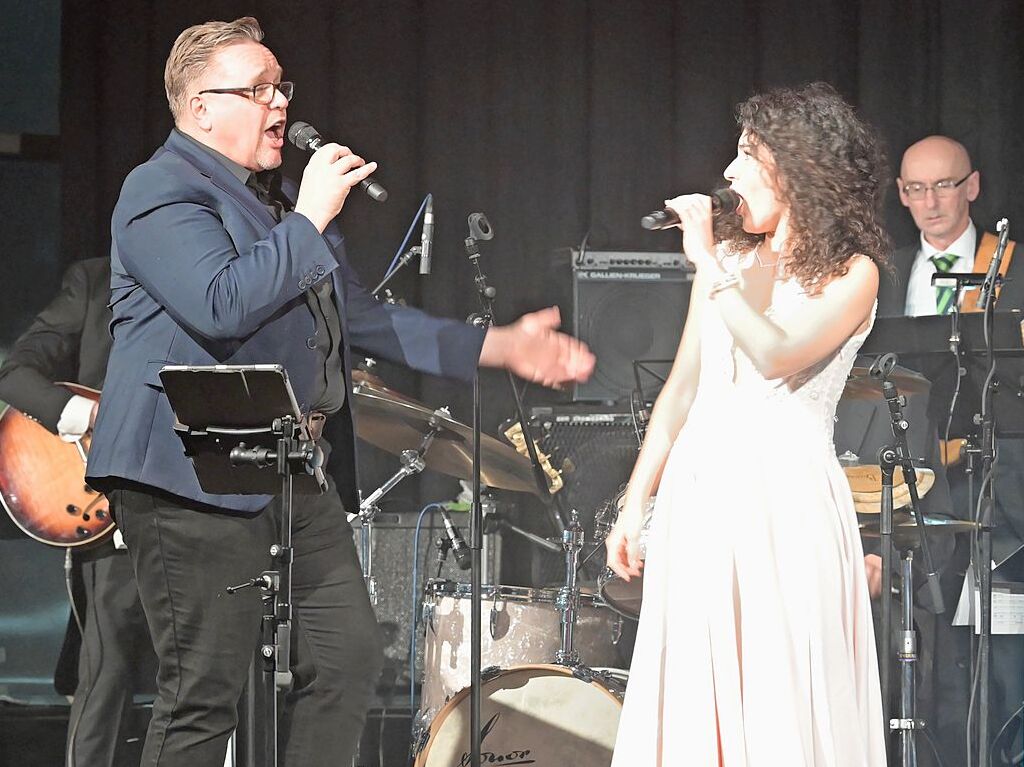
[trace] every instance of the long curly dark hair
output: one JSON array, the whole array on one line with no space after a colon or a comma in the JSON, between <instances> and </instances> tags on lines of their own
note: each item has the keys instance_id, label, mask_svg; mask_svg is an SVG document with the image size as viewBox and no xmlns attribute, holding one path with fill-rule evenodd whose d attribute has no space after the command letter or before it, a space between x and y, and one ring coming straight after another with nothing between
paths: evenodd
<instances>
[{"instance_id":1,"label":"long curly dark hair","mask_svg":"<svg viewBox=\"0 0 1024 767\"><path fill-rule=\"evenodd\" d=\"M736 108L737 121L742 131L747 131L752 145L768 149L774 160L774 179L781 199L790 205L790 232L787 238L786 271L810 292L817 292L830 278L846 274L850 257L861 253L885 268L893 245L881 223L884 182L889 178L886 159L873 129L861 120L832 86L818 81L797 89L778 89L751 97ZM764 235L744 232L740 215L722 215L715 221L715 238L742 252L764 240Z\"/></svg>"}]
</instances>

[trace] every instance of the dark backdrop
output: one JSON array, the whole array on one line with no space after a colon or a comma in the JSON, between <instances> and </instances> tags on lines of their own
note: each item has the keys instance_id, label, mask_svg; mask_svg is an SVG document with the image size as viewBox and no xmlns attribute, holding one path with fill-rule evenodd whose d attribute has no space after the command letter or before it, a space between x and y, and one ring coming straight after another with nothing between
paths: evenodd
<instances>
[{"instance_id":1,"label":"dark backdrop","mask_svg":"<svg viewBox=\"0 0 1024 767\"><path fill-rule=\"evenodd\" d=\"M153 0L72 0L64 3L61 124L64 259L93 256L107 250L109 214L124 175L160 145L171 125L163 92L162 67L175 36L189 24L253 14L263 23L268 43L297 87L289 118L307 120L380 164L379 178L393 194L384 207L353 194L342 215L352 258L368 283L380 279L424 193L434 193L437 219L434 273L426 278L405 274L395 281L396 294L433 312L462 317L474 308L471 273L461 250L468 212L485 210L497 234L485 250L485 268L498 291L501 319L556 301L567 307L568 271L552 267L552 253L590 233L590 248L677 249L677 235L641 231L637 218L669 195L710 187L731 158L736 137L732 107L756 89L820 79L833 83L881 130L895 167L905 145L929 133L943 132L963 140L983 176L976 217L985 228L1005 214L1022 239L1024 204L1017 193L1024 168L1024 141L1016 123L1024 112L1024 4L1017 0L815 0L682 0L555 0L334 2L315 0L294 4L262 0L167 3ZM468 420L468 398L437 381L417 381L388 371L401 386L434 406L450 401L461 419ZM487 420L491 426L510 413L502 376L486 375ZM890 189L889 220L895 241L908 242L915 230ZM295 150L285 164L297 176L304 160ZM531 402L560 396L531 392Z\"/></svg>"}]
</instances>

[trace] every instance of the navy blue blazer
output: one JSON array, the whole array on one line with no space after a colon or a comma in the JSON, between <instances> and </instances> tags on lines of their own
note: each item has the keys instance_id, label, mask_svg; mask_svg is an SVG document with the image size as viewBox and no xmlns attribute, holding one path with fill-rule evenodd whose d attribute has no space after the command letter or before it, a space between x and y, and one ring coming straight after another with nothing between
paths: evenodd
<instances>
[{"instance_id":1,"label":"navy blue blazer","mask_svg":"<svg viewBox=\"0 0 1024 767\"><path fill-rule=\"evenodd\" d=\"M103 490L119 486L118 479L141 483L199 502L242 512L256 512L269 502L269 496L211 495L202 491L180 441L172 429L175 420L157 373L167 364L282 364L287 370L302 411L309 411L320 369L316 353L305 345L316 325L303 293L322 279L331 279L344 335L344 371L346 391L351 391L350 346L426 373L470 380L475 372L484 331L455 321L435 318L417 310L378 302L362 285L346 258L343 237L334 221L321 235L304 215L290 215L278 224L263 204L223 164L173 131L161 149L127 176L112 217L111 296L113 345L86 473L91 484ZM348 400L340 414L348 444L336 445L351 481L338 486L348 509L358 508L353 417ZM287 184L283 192L294 201L295 184Z\"/></svg>"}]
</instances>

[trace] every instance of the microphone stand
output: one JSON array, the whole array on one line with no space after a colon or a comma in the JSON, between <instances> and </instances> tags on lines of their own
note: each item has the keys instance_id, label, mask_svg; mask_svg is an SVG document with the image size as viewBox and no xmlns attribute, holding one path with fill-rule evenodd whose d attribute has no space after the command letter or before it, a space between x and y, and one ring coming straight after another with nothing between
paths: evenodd
<instances>
[{"instance_id":1,"label":"microphone stand","mask_svg":"<svg viewBox=\"0 0 1024 767\"><path fill-rule=\"evenodd\" d=\"M912 581L909 577L909 558L902 563L902 626L899 654L901 677L900 715L897 719L889 717L890 699L890 640L892 601L891 580L892 548L893 478L896 464L901 465L910 496L910 507L915 519L926 571L929 590L937 614L945 611L937 574L934 566L917 488L915 462L910 453L906 433L910 426L901 411L905 401L889 377L897 361L896 355L890 352L878 358L871 366L870 374L881 381L882 394L889 407L894 444L883 446L877 453L882 473L881 532L883 571L882 635L885 649L882 660L882 680L883 706L889 729L899 731L902 767L916 767L916 730L923 728L923 721L916 718L914 675L917 657L917 640L913 625Z\"/></svg>"},{"instance_id":2,"label":"microphone stand","mask_svg":"<svg viewBox=\"0 0 1024 767\"><path fill-rule=\"evenodd\" d=\"M995 391L994 376L996 364L993 335L994 323L994 309L997 302L998 267L1008 242L1008 222L1005 217L996 224L1000 235L998 245L983 285L979 305L984 311L983 323L988 365L988 371L982 393L982 410L976 421L980 421L981 441L982 482L978 504L979 544L973 550L980 599L979 614L980 627L977 666L979 703L978 734L978 767L990 767L989 734L989 699L991 635L992 558L991 551L992 515L994 505L995 421L991 398Z\"/></svg>"},{"instance_id":3,"label":"microphone stand","mask_svg":"<svg viewBox=\"0 0 1024 767\"><path fill-rule=\"evenodd\" d=\"M999 273L1000 264L1008 244L1009 224L1005 217L996 224L1000 239L986 274L947 274L933 277L933 284L943 277L956 279L957 296L963 285L982 285L977 307L983 311L983 323L988 365L988 372L982 388L982 413L974 415L974 423L980 427L979 446L968 446L968 498L974 503L973 484L975 453L981 453L982 481L977 507L972 513L972 518L978 525L977 539L972 539L971 565L979 595L978 634L976 662L972 657L972 692L978 688L979 711L976 732L979 767L989 767L991 760L989 749L989 708L992 574L991 555L992 512L995 503L993 469L995 461L995 420L990 398L995 392L994 376L996 363L993 334L995 305L998 297L997 289L1003 279ZM958 312L954 310L951 349L959 356ZM964 370L960 364L957 375L964 376ZM969 713L968 742L971 734Z\"/></svg>"},{"instance_id":4,"label":"microphone stand","mask_svg":"<svg viewBox=\"0 0 1024 767\"><path fill-rule=\"evenodd\" d=\"M483 541L484 523L481 496L481 478L480 437L482 430L482 401L478 369L473 379L473 493L470 522L471 578L471 659L470 726L471 734L470 767L478 767L481 763L481 653L482 597L481 556ZM492 326L494 321L493 303L498 291L487 283L487 279L481 268L479 242L493 239L494 233L484 213L472 213L468 218L470 234L464 241L465 251L475 271L474 280L481 308L480 312L470 315L467 322L486 329ZM506 372L508 377L539 497L543 500L555 526L564 535L566 528L563 516L559 509L560 499L552 498L522 404L521 397L511 370Z\"/></svg>"},{"instance_id":5,"label":"microphone stand","mask_svg":"<svg viewBox=\"0 0 1024 767\"><path fill-rule=\"evenodd\" d=\"M466 767L481 767L482 740L481 724L482 584L483 512L481 494L481 463L482 401L479 368L473 377L473 466L472 499L470 519L471 581L471 618L470 760L461 762ZM465 239L465 250L476 272L474 280L482 310L469 316L468 322L486 330L493 325L493 300L498 292L487 283L479 263L480 255L478 240L490 240L493 234L483 214L471 214L470 219L470 236Z\"/></svg>"}]
</instances>

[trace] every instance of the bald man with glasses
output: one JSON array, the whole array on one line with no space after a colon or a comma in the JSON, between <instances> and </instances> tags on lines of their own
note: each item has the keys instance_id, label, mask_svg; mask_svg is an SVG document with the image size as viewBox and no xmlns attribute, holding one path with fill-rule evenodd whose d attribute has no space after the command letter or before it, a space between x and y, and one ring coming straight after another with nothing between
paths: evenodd
<instances>
[{"instance_id":1,"label":"bald man with glasses","mask_svg":"<svg viewBox=\"0 0 1024 767\"><path fill-rule=\"evenodd\" d=\"M915 316L945 314L951 310L951 292L931 285L931 276L937 272L959 272L986 271L993 234L986 238L971 219L970 206L980 194L980 172L972 167L970 156L964 146L951 138L936 135L927 137L911 145L904 153L897 185L901 203L908 209L920 233L919 241L895 251L893 261L898 276L895 282L884 280L879 289L879 314L885 316ZM1014 265L1012 253L1004 261L1005 287L999 292L998 309L1020 308L1024 302L1024 260ZM961 299L961 309L970 310L976 300L976 291L969 291Z\"/></svg>"}]
</instances>

